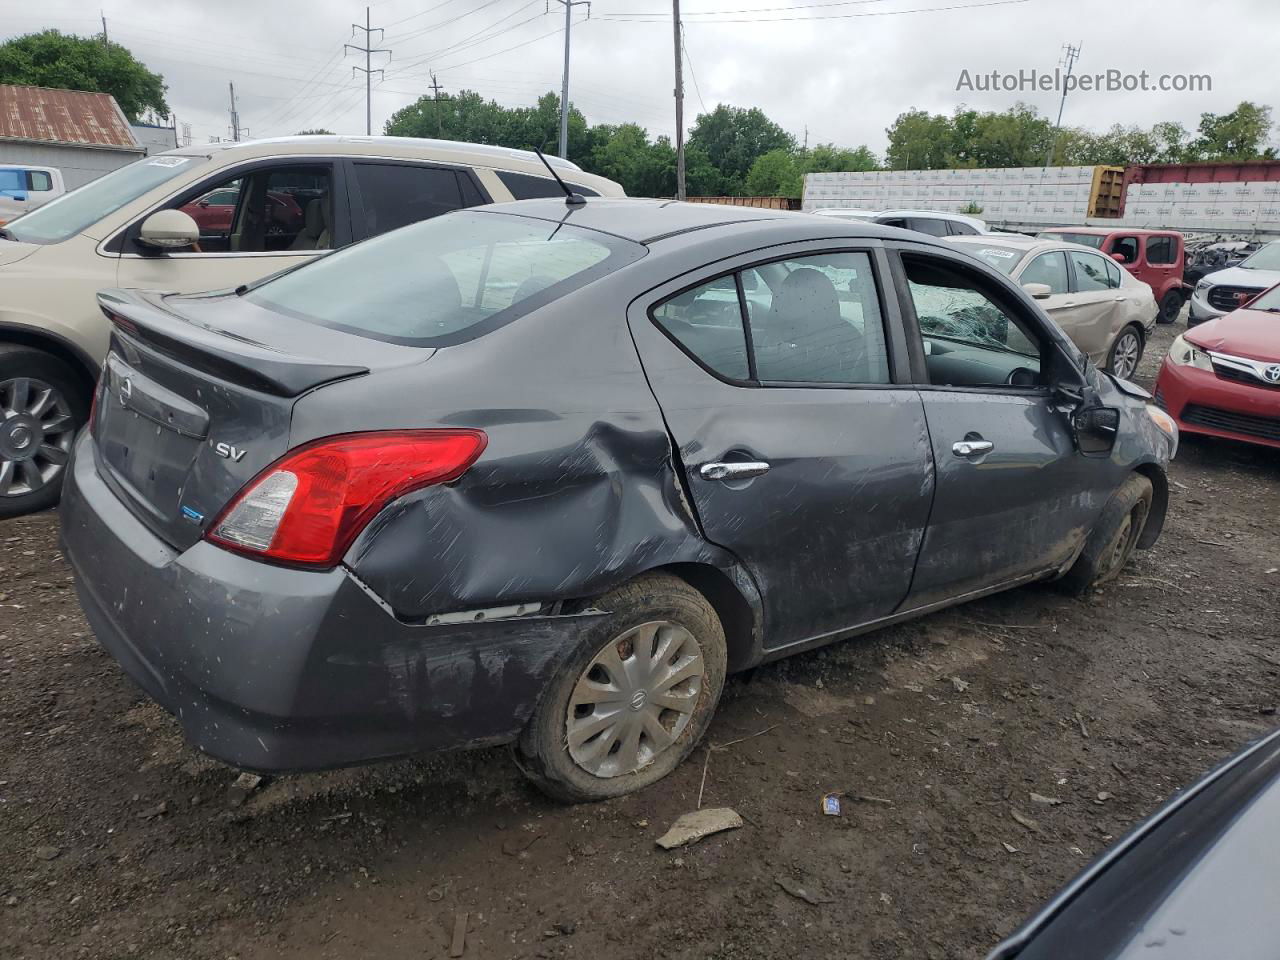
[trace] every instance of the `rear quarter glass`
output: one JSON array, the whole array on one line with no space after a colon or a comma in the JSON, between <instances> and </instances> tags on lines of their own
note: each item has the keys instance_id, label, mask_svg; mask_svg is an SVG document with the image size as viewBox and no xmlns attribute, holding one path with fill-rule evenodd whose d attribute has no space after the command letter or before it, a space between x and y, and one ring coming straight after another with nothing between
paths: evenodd
<instances>
[{"instance_id":1,"label":"rear quarter glass","mask_svg":"<svg viewBox=\"0 0 1280 960\"><path fill-rule=\"evenodd\" d=\"M417 347L446 346L479 337L526 313L639 259L647 250L641 244L595 231L528 217L467 210L416 223L337 252L254 288L246 297L254 303L302 320L377 340Z\"/></svg>"}]
</instances>

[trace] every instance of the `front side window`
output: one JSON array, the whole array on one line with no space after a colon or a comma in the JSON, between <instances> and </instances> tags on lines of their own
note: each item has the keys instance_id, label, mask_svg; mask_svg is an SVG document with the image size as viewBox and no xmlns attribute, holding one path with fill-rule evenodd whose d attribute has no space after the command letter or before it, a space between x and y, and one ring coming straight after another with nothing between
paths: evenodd
<instances>
[{"instance_id":1,"label":"front side window","mask_svg":"<svg viewBox=\"0 0 1280 960\"><path fill-rule=\"evenodd\" d=\"M460 211L414 224L343 249L253 288L245 298L301 319L378 340L415 346L442 346L478 337L526 311L535 297L541 303L563 295L644 256L644 246L592 230L511 215Z\"/></svg>"},{"instance_id":2,"label":"front side window","mask_svg":"<svg viewBox=\"0 0 1280 960\"><path fill-rule=\"evenodd\" d=\"M1076 276L1076 290L1082 293L1103 291L1113 288L1108 274L1105 260L1100 256L1089 253L1072 251L1069 256Z\"/></svg>"},{"instance_id":3,"label":"front side window","mask_svg":"<svg viewBox=\"0 0 1280 960\"><path fill-rule=\"evenodd\" d=\"M204 187L198 196L176 203L176 208L191 216L199 226L200 238L195 253L248 253L323 250L332 249L332 172L329 166L290 166L264 168L237 174L223 182Z\"/></svg>"},{"instance_id":4,"label":"front side window","mask_svg":"<svg viewBox=\"0 0 1280 960\"><path fill-rule=\"evenodd\" d=\"M111 172L81 187L56 198L6 225L6 234L17 241L46 244L62 242L80 233L121 208L174 178L190 174L208 161L207 157L163 154L140 160Z\"/></svg>"},{"instance_id":5,"label":"front side window","mask_svg":"<svg viewBox=\"0 0 1280 960\"><path fill-rule=\"evenodd\" d=\"M441 215L465 206L458 173L451 169L401 164L355 162L354 169L362 200L365 235L372 237L409 224Z\"/></svg>"},{"instance_id":6,"label":"front side window","mask_svg":"<svg viewBox=\"0 0 1280 960\"><path fill-rule=\"evenodd\" d=\"M1166 265L1173 264L1176 259L1176 250L1174 238L1165 236L1155 236L1147 238L1147 260L1150 265Z\"/></svg>"},{"instance_id":7,"label":"front side window","mask_svg":"<svg viewBox=\"0 0 1280 960\"><path fill-rule=\"evenodd\" d=\"M13 169L0 169L0 194L8 196L25 193L27 189L25 180L24 171Z\"/></svg>"},{"instance_id":8,"label":"front side window","mask_svg":"<svg viewBox=\"0 0 1280 960\"><path fill-rule=\"evenodd\" d=\"M904 254L903 263L923 345L930 384L969 387L1025 387L1041 384L1041 345L1033 327L991 292L988 284L970 271L940 259Z\"/></svg>"},{"instance_id":9,"label":"front side window","mask_svg":"<svg viewBox=\"0 0 1280 960\"><path fill-rule=\"evenodd\" d=\"M1137 237L1128 236L1116 238L1111 252L1122 257L1125 263L1137 263L1139 258L1139 242Z\"/></svg>"},{"instance_id":10,"label":"front side window","mask_svg":"<svg viewBox=\"0 0 1280 960\"><path fill-rule=\"evenodd\" d=\"M1039 255L1027 265L1020 278L1020 284L1039 283L1048 285L1052 294L1066 294L1069 288L1067 262L1065 253L1058 251Z\"/></svg>"}]
</instances>

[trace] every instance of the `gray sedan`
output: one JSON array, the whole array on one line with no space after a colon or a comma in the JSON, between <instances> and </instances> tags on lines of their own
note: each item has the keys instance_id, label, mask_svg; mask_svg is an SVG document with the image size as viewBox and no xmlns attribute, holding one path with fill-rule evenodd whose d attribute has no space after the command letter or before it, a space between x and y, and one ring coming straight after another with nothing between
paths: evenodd
<instances>
[{"instance_id":1,"label":"gray sedan","mask_svg":"<svg viewBox=\"0 0 1280 960\"><path fill-rule=\"evenodd\" d=\"M100 641L151 696L175 713L195 746L241 767L264 771L314 769L447 748L514 741L524 769L553 796L583 801L625 794L672 771L705 733L728 673L1033 580L1058 578L1075 591L1116 575L1134 548L1150 547L1161 531L1177 428L1136 389L1100 373L1014 282L951 246L896 228L766 211L643 200L530 201L453 213L372 239L251 287L194 297L108 290L100 299L114 331L89 430L77 440L63 502L63 542L88 617Z\"/></svg>"}]
</instances>

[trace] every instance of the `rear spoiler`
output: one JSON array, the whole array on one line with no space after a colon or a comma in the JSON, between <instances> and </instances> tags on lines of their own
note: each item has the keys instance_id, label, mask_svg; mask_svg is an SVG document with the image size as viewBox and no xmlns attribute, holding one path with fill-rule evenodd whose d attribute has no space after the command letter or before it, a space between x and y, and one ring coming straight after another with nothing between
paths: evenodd
<instances>
[{"instance_id":1,"label":"rear spoiler","mask_svg":"<svg viewBox=\"0 0 1280 960\"><path fill-rule=\"evenodd\" d=\"M336 364L319 359L282 353L266 345L189 321L163 304L164 293L109 289L98 293L99 305L118 333L155 349L187 365L221 379L263 392L285 397L293 397L326 383L367 374L370 368L363 366Z\"/></svg>"}]
</instances>

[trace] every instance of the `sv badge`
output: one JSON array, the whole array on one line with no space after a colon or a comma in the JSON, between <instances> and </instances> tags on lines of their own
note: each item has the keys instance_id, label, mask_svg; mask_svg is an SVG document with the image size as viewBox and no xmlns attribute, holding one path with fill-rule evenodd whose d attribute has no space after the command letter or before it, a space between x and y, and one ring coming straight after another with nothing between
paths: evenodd
<instances>
[{"instance_id":1,"label":"sv badge","mask_svg":"<svg viewBox=\"0 0 1280 960\"><path fill-rule=\"evenodd\" d=\"M234 462L239 462L247 453L246 449L237 448L236 446L223 442L219 442L214 445L215 453L219 456L230 460Z\"/></svg>"}]
</instances>

